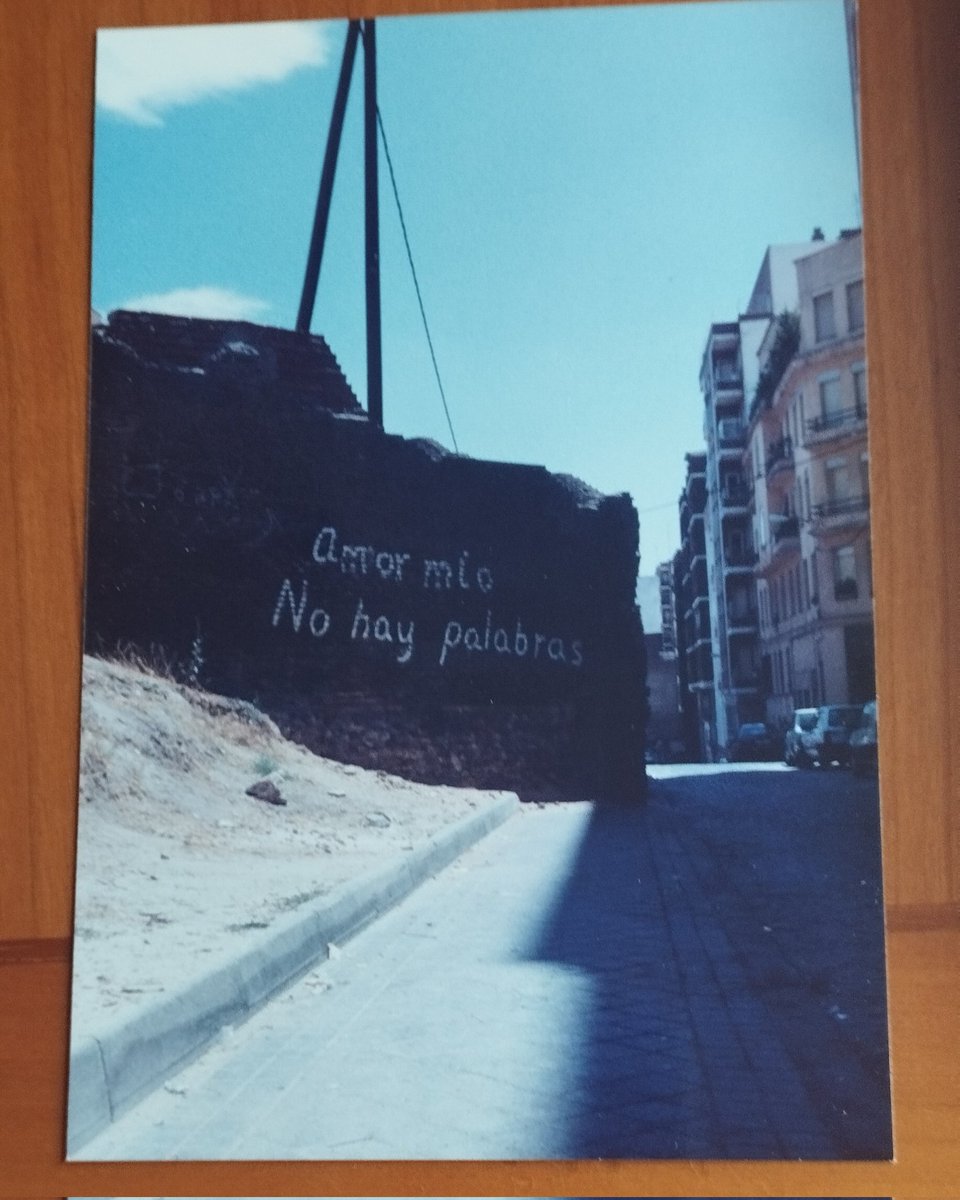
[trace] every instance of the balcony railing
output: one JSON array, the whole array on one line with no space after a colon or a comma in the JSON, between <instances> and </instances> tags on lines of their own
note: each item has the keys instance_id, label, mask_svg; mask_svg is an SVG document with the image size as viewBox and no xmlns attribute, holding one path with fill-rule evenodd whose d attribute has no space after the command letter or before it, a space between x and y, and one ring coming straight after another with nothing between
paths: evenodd
<instances>
[{"instance_id":1,"label":"balcony railing","mask_svg":"<svg viewBox=\"0 0 960 1200\"><path fill-rule=\"evenodd\" d=\"M758 621L758 611L756 607L749 607L736 610L728 610L728 628L731 633L741 630L745 631L757 629Z\"/></svg>"},{"instance_id":2,"label":"balcony railing","mask_svg":"<svg viewBox=\"0 0 960 1200\"><path fill-rule=\"evenodd\" d=\"M822 521L834 518L848 516L856 516L869 511L869 494L833 499L812 507L812 515L815 520Z\"/></svg>"},{"instance_id":3,"label":"balcony railing","mask_svg":"<svg viewBox=\"0 0 960 1200\"><path fill-rule=\"evenodd\" d=\"M759 687L760 681L760 674L756 671L734 670L731 675L731 684L734 689L755 689Z\"/></svg>"},{"instance_id":4,"label":"balcony railing","mask_svg":"<svg viewBox=\"0 0 960 1200\"><path fill-rule=\"evenodd\" d=\"M706 502L706 486L703 480L699 479L690 483L686 489L682 492L682 502L690 508L691 512L696 512L702 510Z\"/></svg>"},{"instance_id":5,"label":"balcony railing","mask_svg":"<svg viewBox=\"0 0 960 1200\"><path fill-rule=\"evenodd\" d=\"M690 642L685 646L685 653L689 659L697 660L698 665L698 673L702 678L712 674L712 644L709 635Z\"/></svg>"},{"instance_id":6,"label":"balcony railing","mask_svg":"<svg viewBox=\"0 0 960 1200\"><path fill-rule=\"evenodd\" d=\"M726 547L724 549L724 565L728 567L751 567L757 562L757 553L752 549L741 549Z\"/></svg>"},{"instance_id":7,"label":"balcony railing","mask_svg":"<svg viewBox=\"0 0 960 1200\"><path fill-rule=\"evenodd\" d=\"M807 429L809 434L813 435L844 432L857 426L866 420L866 409L864 405L856 405L855 407L822 414L807 421Z\"/></svg>"},{"instance_id":8,"label":"balcony railing","mask_svg":"<svg viewBox=\"0 0 960 1200\"><path fill-rule=\"evenodd\" d=\"M737 368L723 365L715 364L714 371L714 382L716 387L721 388L734 388L738 389L742 388L742 376L740 372Z\"/></svg>"},{"instance_id":9,"label":"balcony railing","mask_svg":"<svg viewBox=\"0 0 960 1200\"><path fill-rule=\"evenodd\" d=\"M772 535L774 543L782 543L788 540L799 537L799 518L795 515L780 519L777 523L772 526Z\"/></svg>"},{"instance_id":10,"label":"balcony railing","mask_svg":"<svg viewBox=\"0 0 960 1200\"><path fill-rule=\"evenodd\" d=\"M834 585L834 598L838 601L854 600L858 598L859 594L858 582L855 578L847 577L836 581Z\"/></svg>"},{"instance_id":11,"label":"balcony railing","mask_svg":"<svg viewBox=\"0 0 960 1200\"><path fill-rule=\"evenodd\" d=\"M753 492L745 483L726 485L721 492L721 503L724 508L743 508L749 506Z\"/></svg>"},{"instance_id":12,"label":"balcony railing","mask_svg":"<svg viewBox=\"0 0 960 1200\"><path fill-rule=\"evenodd\" d=\"M787 435L769 446L766 458L766 472L768 476L782 467L788 467L793 465L793 451L792 438Z\"/></svg>"},{"instance_id":13,"label":"balcony railing","mask_svg":"<svg viewBox=\"0 0 960 1200\"><path fill-rule=\"evenodd\" d=\"M724 417L717 421L717 438L720 448L742 448L744 444L746 435L746 428L740 419Z\"/></svg>"}]
</instances>

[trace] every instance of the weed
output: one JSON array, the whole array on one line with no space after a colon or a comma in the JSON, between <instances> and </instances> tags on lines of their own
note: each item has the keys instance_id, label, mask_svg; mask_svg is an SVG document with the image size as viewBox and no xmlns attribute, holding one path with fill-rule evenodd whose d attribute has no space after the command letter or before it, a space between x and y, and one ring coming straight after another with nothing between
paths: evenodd
<instances>
[{"instance_id":1,"label":"weed","mask_svg":"<svg viewBox=\"0 0 960 1200\"><path fill-rule=\"evenodd\" d=\"M198 622L196 634L191 644L190 656L185 673L185 681L189 686L197 688L200 684L204 661L203 639Z\"/></svg>"},{"instance_id":2,"label":"weed","mask_svg":"<svg viewBox=\"0 0 960 1200\"><path fill-rule=\"evenodd\" d=\"M276 771L278 767L278 763L270 756L266 754L259 754L253 765L253 769L254 773L261 777L265 777Z\"/></svg>"}]
</instances>

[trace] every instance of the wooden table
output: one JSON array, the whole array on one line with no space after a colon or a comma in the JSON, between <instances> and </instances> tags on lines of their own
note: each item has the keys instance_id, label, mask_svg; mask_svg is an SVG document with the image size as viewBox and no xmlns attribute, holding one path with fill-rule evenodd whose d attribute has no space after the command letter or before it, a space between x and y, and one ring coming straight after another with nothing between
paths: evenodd
<instances>
[{"instance_id":1,"label":"wooden table","mask_svg":"<svg viewBox=\"0 0 960 1200\"><path fill-rule=\"evenodd\" d=\"M960 261L959 5L950 0L863 0L861 35L865 231L878 681L884 721L881 765L888 909L897 1162L890 1164L536 1164L514 1165L241 1164L63 1165L62 1160L76 765L83 529L93 31L99 25L343 15L329 0L210 0L0 0L0 450L3 466L0 499L0 779L0 1196L381 1193L520 1195L890 1195L899 1200L947 1200L960 1192L960 793L954 756L960 708L960 540L957 533L960 438L958 265Z\"/></svg>"}]
</instances>

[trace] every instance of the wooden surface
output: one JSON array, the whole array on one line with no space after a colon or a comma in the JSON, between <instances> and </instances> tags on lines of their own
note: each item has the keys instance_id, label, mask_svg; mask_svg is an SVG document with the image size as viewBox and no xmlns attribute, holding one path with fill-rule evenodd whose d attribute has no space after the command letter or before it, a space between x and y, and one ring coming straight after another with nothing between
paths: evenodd
<instances>
[{"instance_id":1,"label":"wooden surface","mask_svg":"<svg viewBox=\"0 0 960 1200\"><path fill-rule=\"evenodd\" d=\"M960 991L960 801L955 756L960 698L960 540L958 536L960 192L960 6L953 0L862 0L861 34L874 550L886 885L890 911L895 1103L898 1162L891 1165L588 1164L467 1167L285 1164L61 1166L75 804L84 482L93 39L97 25L343 15L330 1L271 0L0 0L0 674L0 943L0 1196L109 1195L387 1193L749 1195L891 1194L899 1200L953 1200L960 1192L960 1025L955 998Z\"/></svg>"},{"instance_id":2,"label":"wooden surface","mask_svg":"<svg viewBox=\"0 0 960 1200\"><path fill-rule=\"evenodd\" d=\"M957 1129L960 1110L960 1010L956 1002L960 983L960 931L892 933L890 940L892 1035L895 1058L897 1161L891 1164L690 1162L535 1164L219 1163L61 1164L62 1112L66 1066L66 1003L68 968L66 955L0 967L3 1004L0 1014L0 1137L3 1141L0 1197L225 1195L230 1196L359 1195L610 1196L869 1196L911 1200L956 1200L960 1192L960 1148Z\"/></svg>"}]
</instances>

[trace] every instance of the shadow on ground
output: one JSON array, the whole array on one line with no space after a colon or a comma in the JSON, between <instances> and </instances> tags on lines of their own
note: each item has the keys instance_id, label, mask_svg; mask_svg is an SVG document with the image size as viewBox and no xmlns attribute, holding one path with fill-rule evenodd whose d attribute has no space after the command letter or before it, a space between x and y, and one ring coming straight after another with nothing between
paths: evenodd
<instances>
[{"instance_id":1,"label":"shadow on ground","mask_svg":"<svg viewBox=\"0 0 960 1200\"><path fill-rule=\"evenodd\" d=\"M887 1049L878 809L875 784L840 775L729 769L655 781L646 807L596 807L569 877L530 957L575 968L591 978L594 999L581 1031L578 1094L571 1098L565 1155L629 1157L887 1159L892 1153Z\"/></svg>"}]
</instances>

